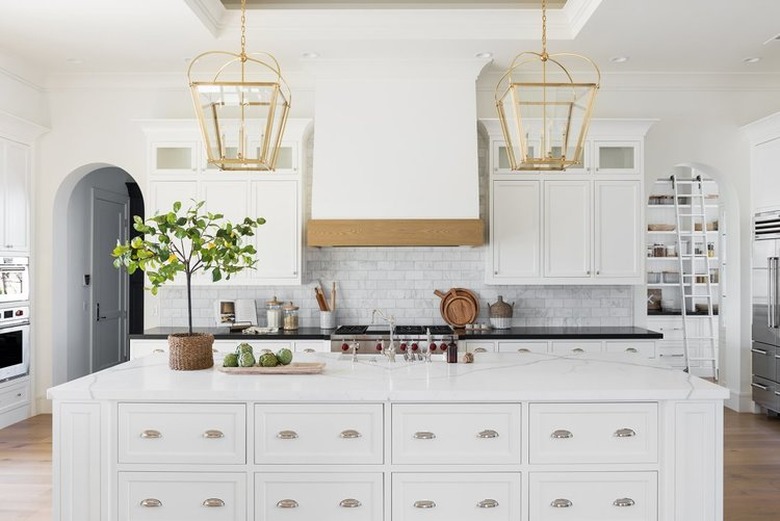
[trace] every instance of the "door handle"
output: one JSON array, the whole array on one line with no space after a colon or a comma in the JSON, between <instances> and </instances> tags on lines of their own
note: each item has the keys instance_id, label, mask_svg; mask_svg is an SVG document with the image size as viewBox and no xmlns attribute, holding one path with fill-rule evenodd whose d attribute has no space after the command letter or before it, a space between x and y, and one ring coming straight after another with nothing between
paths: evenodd
<instances>
[{"instance_id":1,"label":"door handle","mask_svg":"<svg viewBox=\"0 0 780 521\"><path fill-rule=\"evenodd\" d=\"M96 313L97 317L96 316L96 321L101 321L99 320L104 319L108 318L105 316L101 316L100 313L100 303L97 303L96 307L97 307Z\"/></svg>"},{"instance_id":2,"label":"door handle","mask_svg":"<svg viewBox=\"0 0 780 521\"><path fill-rule=\"evenodd\" d=\"M778 257L769 257L767 260L767 264L768 268L767 273L767 327L772 328L777 327L776 321L777 311L776 307L777 305L777 279Z\"/></svg>"}]
</instances>

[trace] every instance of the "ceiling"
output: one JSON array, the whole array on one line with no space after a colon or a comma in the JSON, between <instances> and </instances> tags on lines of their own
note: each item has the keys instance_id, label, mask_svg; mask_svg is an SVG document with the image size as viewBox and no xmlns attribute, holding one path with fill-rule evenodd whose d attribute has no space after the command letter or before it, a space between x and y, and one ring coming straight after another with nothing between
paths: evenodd
<instances>
[{"instance_id":1,"label":"ceiling","mask_svg":"<svg viewBox=\"0 0 780 521\"><path fill-rule=\"evenodd\" d=\"M278 58L284 71L303 71L312 60L301 57L304 53L318 53L320 62L345 59L375 59L379 57L470 59L482 51L494 54L493 71L503 69L518 51L540 51L540 12L532 0L483 2L476 0L381 1L377 0L252 0L247 19L247 49L269 51ZM28 0L0 2L0 69L35 70L43 80L61 75L108 73L185 73L188 60L202 51L217 49L237 51L239 46L239 11L216 0ZM780 73L780 40L771 40L780 33L780 0L569 0L548 12L549 51L575 51L593 58L605 72ZM618 65L609 59L624 55L631 59ZM759 63L745 64L744 58L759 57ZM231 7L236 1L224 0Z\"/></svg>"}]
</instances>

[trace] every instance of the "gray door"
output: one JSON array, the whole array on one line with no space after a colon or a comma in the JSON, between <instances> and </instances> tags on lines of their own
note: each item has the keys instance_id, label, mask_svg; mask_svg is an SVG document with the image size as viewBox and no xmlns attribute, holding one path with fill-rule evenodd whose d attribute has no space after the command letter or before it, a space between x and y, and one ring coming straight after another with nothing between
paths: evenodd
<instances>
[{"instance_id":1,"label":"gray door","mask_svg":"<svg viewBox=\"0 0 780 521\"><path fill-rule=\"evenodd\" d=\"M91 277L92 294L91 363L91 372L95 372L127 360L127 285L128 277L125 271L114 268L111 253L118 240L123 241L127 238L129 196L93 188L92 197L92 256Z\"/></svg>"}]
</instances>

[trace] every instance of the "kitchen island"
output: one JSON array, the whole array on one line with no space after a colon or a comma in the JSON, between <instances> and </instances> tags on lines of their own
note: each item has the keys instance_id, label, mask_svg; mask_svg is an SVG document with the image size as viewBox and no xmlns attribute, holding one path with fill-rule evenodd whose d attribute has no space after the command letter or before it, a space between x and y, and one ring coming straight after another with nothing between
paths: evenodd
<instances>
[{"instance_id":1,"label":"kitchen island","mask_svg":"<svg viewBox=\"0 0 780 521\"><path fill-rule=\"evenodd\" d=\"M170 371L166 355L152 354L48 390L54 405L54 519L76 521L155 519L296 520L358 519L375 521L499 519L503 520L592 519L707 521L722 519L722 405L728 390L652 361L624 354L477 353L473 364L388 362L377 355L357 359L329 353L299 353L295 361L321 361L327 364L320 375L231 375L218 370Z\"/></svg>"}]
</instances>

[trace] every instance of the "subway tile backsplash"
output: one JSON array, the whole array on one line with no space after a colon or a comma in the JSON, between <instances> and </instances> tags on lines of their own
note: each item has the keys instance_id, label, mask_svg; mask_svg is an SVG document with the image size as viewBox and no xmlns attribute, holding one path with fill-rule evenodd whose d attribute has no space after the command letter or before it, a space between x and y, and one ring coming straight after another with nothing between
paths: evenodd
<instances>
[{"instance_id":1,"label":"subway tile backsplash","mask_svg":"<svg viewBox=\"0 0 780 521\"><path fill-rule=\"evenodd\" d=\"M399 323L414 324L444 323L439 310L440 298L432 293L437 289L445 292L452 287L469 288L478 295L480 306L478 322L488 323L488 302L494 303L501 294L507 302L514 303L513 326L633 326L633 286L538 286L528 285L496 286L484 284L485 248L453 247L389 248L306 248L305 272L308 280L302 286L250 287L227 286L219 283L193 289L193 322L196 327L215 326L214 302L218 299L252 298L257 302L259 325L265 325L264 303L275 295L280 301L292 301L300 307L301 326L319 326L319 317L313 289L317 281L321 281L329 296L332 281L337 281L337 323L369 323L374 307L393 314ZM160 289L160 325L174 327L186 325L186 288L165 286Z\"/></svg>"}]
</instances>

